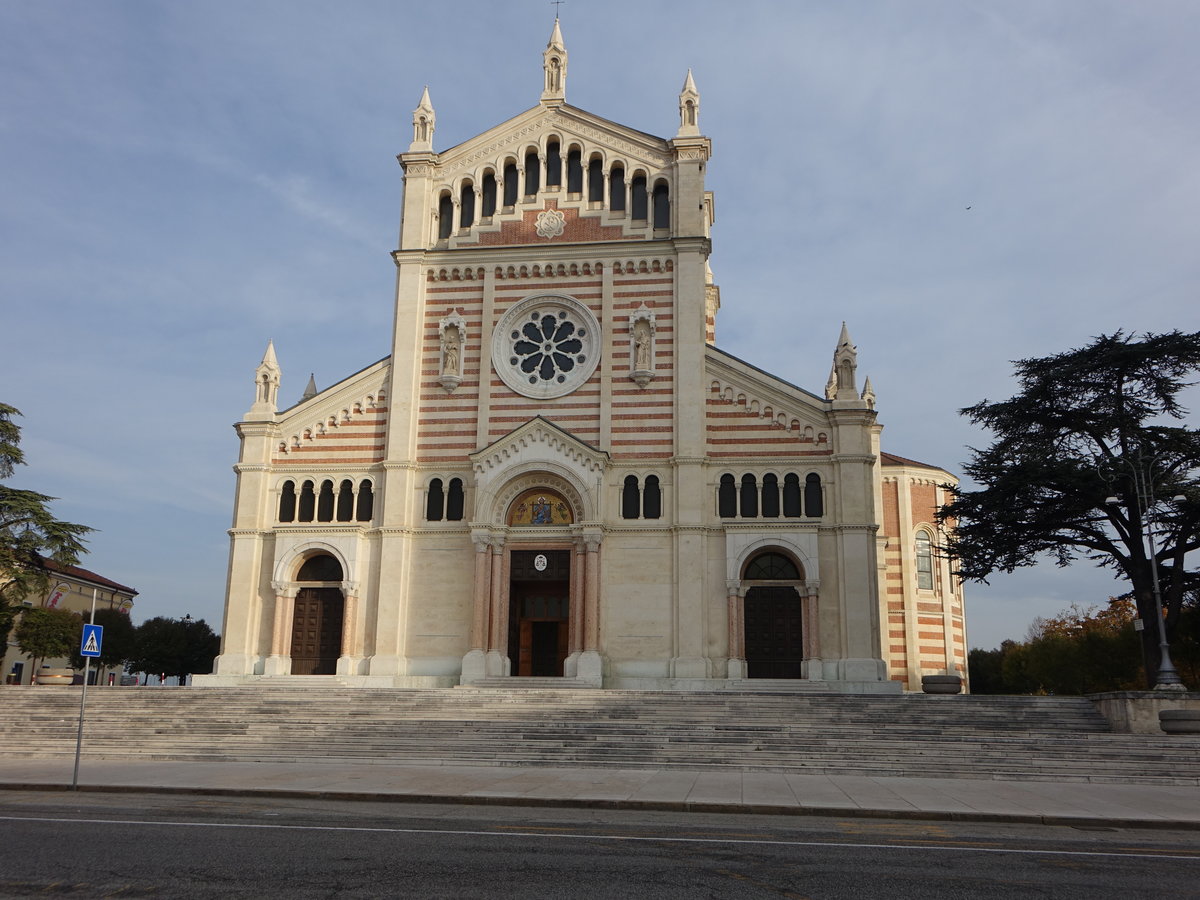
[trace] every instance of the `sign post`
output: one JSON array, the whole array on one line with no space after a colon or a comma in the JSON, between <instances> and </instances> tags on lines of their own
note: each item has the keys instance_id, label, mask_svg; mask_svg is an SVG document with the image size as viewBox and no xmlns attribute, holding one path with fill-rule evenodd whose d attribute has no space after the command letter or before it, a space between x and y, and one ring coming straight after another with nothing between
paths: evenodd
<instances>
[{"instance_id":1,"label":"sign post","mask_svg":"<svg viewBox=\"0 0 1200 900\"><path fill-rule=\"evenodd\" d=\"M86 692L90 670L91 659L100 657L103 638L103 626L92 624L84 624L81 639L80 653L85 659L85 665L81 696L81 700L73 776L71 790L77 790L82 740Z\"/></svg>"}]
</instances>

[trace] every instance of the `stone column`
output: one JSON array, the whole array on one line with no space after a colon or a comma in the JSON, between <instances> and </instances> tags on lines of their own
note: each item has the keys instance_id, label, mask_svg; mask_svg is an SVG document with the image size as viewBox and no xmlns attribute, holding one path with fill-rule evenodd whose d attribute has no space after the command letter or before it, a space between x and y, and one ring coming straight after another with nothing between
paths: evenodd
<instances>
[{"instance_id":1,"label":"stone column","mask_svg":"<svg viewBox=\"0 0 1200 900\"><path fill-rule=\"evenodd\" d=\"M463 658L460 682L466 684L486 676L486 654L490 646L490 612L492 549L489 535L473 532L472 537L476 553L475 558L473 596L473 612L468 651Z\"/></svg>"},{"instance_id":2,"label":"stone column","mask_svg":"<svg viewBox=\"0 0 1200 900\"><path fill-rule=\"evenodd\" d=\"M744 621L744 592L739 582L729 581L727 585L728 642L729 640L727 677L731 679L747 678L747 666L745 658Z\"/></svg>"},{"instance_id":3,"label":"stone column","mask_svg":"<svg viewBox=\"0 0 1200 900\"><path fill-rule=\"evenodd\" d=\"M803 649L803 673L808 680L824 680L821 656L819 610L819 582L809 581L804 586L802 631Z\"/></svg>"},{"instance_id":4,"label":"stone column","mask_svg":"<svg viewBox=\"0 0 1200 900\"><path fill-rule=\"evenodd\" d=\"M600 560L601 535L597 534L584 535L583 544L586 551L584 566L583 589L583 647L577 667L577 678L598 685L603 683L603 664L599 649Z\"/></svg>"},{"instance_id":5,"label":"stone column","mask_svg":"<svg viewBox=\"0 0 1200 900\"><path fill-rule=\"evenodd\" d=\"M486 674L490 676L504 676L509 674L507 656L508 616L508 586L504 581L505 558L503 538L493 538L491 543L489 587L489 619L490 623L486 664Z\"/></svg>"},{"instance_id":6,"label":"stone column","mask_svg":"<svg viewBox=\"0 0 1200 900\"><path fill-rule=\"evenodd\" d=\"M357 630L358 597L357 586L354 582L343 582L342 589L344 600L341 653L337 663L337 675L351 675L358 674L355 670L361 654Z\"/></svg>"},{"instance_id":7,"label":"stone column","mask_svg":"<svg viewBox=\"0 0 1200 900\"><path fill-rule=\"evenodd\" d=\"M275 594L275 601L271 647L270 655L264 664L264 675L290 675L291 662L290 653L290 634L294 610L294 601L298 589L295 585L284 582L273 582L272 587Z\"/></svg>"}]
</instances>

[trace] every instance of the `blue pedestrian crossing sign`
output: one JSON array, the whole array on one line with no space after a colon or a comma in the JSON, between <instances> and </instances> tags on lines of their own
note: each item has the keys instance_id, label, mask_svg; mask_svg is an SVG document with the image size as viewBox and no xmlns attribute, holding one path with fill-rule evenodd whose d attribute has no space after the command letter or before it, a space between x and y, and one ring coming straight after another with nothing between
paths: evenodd
<instances>
[{"instance_id":1,"label":"blue pedestrian crossing sign","mask_svg":"<svg viewBox=\"0 0 1200 900\"><path fill-rule=\"evenodd\" d=\"M91 624L84 624L80 652L81 656L96 658L100 657L103 637L103 626Z\"/></svg>"}]
</instances>

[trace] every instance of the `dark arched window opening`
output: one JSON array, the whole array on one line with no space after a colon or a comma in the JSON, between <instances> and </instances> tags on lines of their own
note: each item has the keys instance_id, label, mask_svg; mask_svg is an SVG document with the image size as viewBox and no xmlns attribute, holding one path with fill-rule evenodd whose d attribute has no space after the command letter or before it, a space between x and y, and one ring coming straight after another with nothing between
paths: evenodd
<instances>
[{"instance_id":1,"label":"dark arched window opening","mask_svg":"<svg viewBox=\"0 0 1200 900\"><path fill-rule=\"evenodd\" d=\"M745 518L756 518L758 514L758 497L756 477L752 474L748 473L743 475L741 483L740 500L740 517Z\"/></svg>"},{"instance_id":2,"label":"dark arched window opening","mask_svg":"<svg viewBox=\"0 0 1200 900\"><path fill-rule=\"evenodd\" d=\"M583 175L581 151L577 148L569 151L567 161L567 192L579 194L583 192Z\"/></svg>"},{"instance_id":3,"label":"dark arched window opening","mask_svg":"<svg viewBox=\"0 0 1200 900\"><path fill-rule=\"evenodd\" d=\"M922 530L917 532L915 540L915 553L917 573L918 588L922 590L934 590L933 562L932 545L928 532Z\"/></svg>"},{"instance_id":4,"label":"dark arched window opening","mask_svg":"<svg viewBox=\"0 0 1200 900\"><path fill-rule=\"evenodd\" d=\"M431 480L427 493L426 520L431 521L441 521L443 517L444 501L443 482L436 478Z\"/></svg>"},{"instance_id":5,"label":"dark arched window opening","mask_svg":"<svg viewBox=\"0 0 1200 900\"><path fill-rule=\"evenodd\" d=\"M474 223L475 199L474 188L472 184L468 182L463 184L460 193L460 228L470 228Z\"/></svg>"},{"instance_id":6,"label":"dark arched window opening","mask_svg":"<svg viewBox=\"0 0 1200 900\"><path fill-rule=\"evenodd\" d=\"M525 159L525 184L524 191L526 196L531 196L537 194L540 188L540 162L536 151L532 150L527 152Z\"/></svg>"},{"instance_id":7,"label":"dark arched window opening","mask_svg":"<svg viewBox=\"0 0 1200 900\"><path fill-rule=\"evenodd\" d=\"M604 198L604 180L602 166L600 159L593 159L589 162L588 171L588 198L589 202L593 202L602 203Z\"/></svg>"},{"instance_id":8,"label":"dark arched window opening","mask_svg":"<svg viewBox=\"0 0 1200 900\"><path fill-rule=\"evenodd\" d=\"M621 497L621 503L622 519L637 519L639 515L639 499L638 478L633 475L627 475L624 480Z\"/></svg>"},{"instance_id":9,"label":"dark arched window opening","mask_svg":"<svg viewBox=\"0 0 1200 900\"><path fill-rule=\"evenodd\" d=\"M774 518L779 516L780 508L779 502L780 498L777 476L773 474L766 474L763 479L762 492L762 516Z\"/></svg>"},{"instance_id":10,"label":"dark arched window opening","mask_svg":"<svg viewBox=\"0 0 1200 900\"><path fill-rule=\"evenodd\" d=\"M661 182L655 185L653 192L653 227L657 229L670 227L670 214L669 191L665 183Z\"/></svg>"},{"instance_id":11,"label":"dark arched window opening","mask_svg":"<svg viewBox=\"0 0 1200 900\"><path fill-rule=\"evenodd\" d=\"M449 194L443 194L439 200L438 206L439 228L438 235L439 239L446 239L450 237L453 226L453 203Z\"/></svg>"},{"instance_id":12,"label":"dark arched window opening","mask_svg":"<svg viewBox=\"0 0 1200 900\"><path fill-rule=\"evenodd\" d=\"M318 498L317 507L317 520L321 522L329 522L333 521L334 515L334 502L333 483L329 479L322 482Z\"/></svg>"},{"instance_id":13,"label":"dark arched window opening","mask_svg":"<svg viewBox=\"0 0 1200 900\"><path fill-rule=\"evenodd\" d=\"M343 578L343 571L340 563L336 558L328 554L320 554L311 557L303 563L296 577L296 581L307 582L341 582Z\"/></svg>"},{"instance_id":14,"label":"dark arched window opening","mask_svg":"<svg viewBox=\"0 0 1200 900\"><path fill-rule=\"evenodd\" d=\"M643 519L657 519L661 517L661 490L658 476L650 475L646 477L643 495Z\"/></svg>"},{"instance_id":15,"label":"dark arched window opening","mask_svg":"<svg viewBox=\"0 0 1200 900\"><path fill-rule=\"evenodd\" d=\"M485 218L489 218L494 215L496 210L497 190L497 185L494 173L489 172L484 177L482 183L482 200L481 217Z\"/></svg>"},{"instance_id":16,"label":"dark arched window opening","mask_svg":"<svg viewBox=\"0 0 1200 900\"><path fill-rule=\"evenodd\" d=\"M785 476L783 495L783 512L785 517L797 518L801 516L801 494L798 475L790 473Z\"/></svg>"},{"instance_id":17,"label":"dark arched window opening","mask_svg":"<svg viewBox=\"0 0 1200 900\"><path fill-rule=\"evenodd\" d=\"M315 504L315 495L313 481L305 481L302 487L300 496L298 521L305 522L310 522L314 520Z\"/></svg>"},{"instance_id":18,"label":"dark arched window opening","mask_svg":"<svg viewBox=\"0 0 1200 900\"><path fill-rule=\"evenodd\" d=\"M562 182L562 164L560 146L559 142L551 142L547 145L546 156L546 183L547 187L556 186L560 186Z\"/></svg>"},{"instance_id":19,"label":"dark arched window opening","mask_svg":"<svg viewBox=\"0 0 1200 900\"><path fill-rule=\"evenodd\" d=\"M364 480L359 486L356 520L362 522L370 522L373 516L373 486L371 481Z\"/></svg>"},{"instance_id":20,"label":"dark arched window opening","mask_svg":"<svg viewBox=\"0 0 1200 900\"><path fill-rule=\"evenodd\" d=\"M638 175L632 180L631 191L631 219L636 220L647 220L648 206L647 183L645 176Z\"/></svg>"},{"instance_id":21,"label":"dark arched window opening","mask_svg":"<svg viewBox=\"0 0 1200 900\"><path fill-rule=\"evenodd\" d=\"M510 208L516 204L518 197L518 183L519 179L517 166L513 163L508 163L504 166L503 173L504 186L503 199L503 205Z\"/></svg>"},{"instance_id":22,"label":"dark arched window opening","mask_svg":"<svg viewBox=\"0 0 1200 900\"><path fill-rule=\"evenodd\" d=\"M765 552L758 555L747 564L743 580L783 580L796 581L801 580L801 575L795 563L789 557L777 552Z\"/></svg>"},{"instance_id":23,"label":"dark arched window opening","mask_svg":"<svg viewBox=\"0 0 1200 900\"><path fill-rule=\"evenodd\" d=\"M718 513L720 518L734 518L737 514L737 495L734 475L726 474L721 476L718 494Z\"/></svg>"},{"instance_id":24,"label":"dark arched window opening","mask_svg":"<svg viewBox=\"0 0 1200 900\"><path fill-rule=\"evenodd\" d=\"M295 483L289 480L284 483L281 491L278 517L280 522L291 522L295 520L296 503Z\"/></svg>"},{"instance_id":25,"label":"dark arched window opening","mask_svg":"<svg viewBox=\"0 0 1200 900\"><path fill-rule=\"evenodd\" d=\"M819 475L812 473L806 477L804 496L805 513L807 517L823 517L823 498L821 482Z\"/></svg>"},{"instance_id":26,"label":"dark arched window opening","mask_svg":"<svg viewBox=\"0 0 1200 900\"><path fill-rule=\"evenodd\" d=\"M610 189L609 208L613 211L624 211L626 207L626 195L625 172L623 167L616 166L611 169L609 181Z\"/></svg>"},{"instance_id":27,"label":"dark arched window opening","mask_svg":"<svg viewBox=\"0 0 1200 900\"><path fill-rule=\"evenodd\" d=\"M337 512L336 517L338 522L348 522L352 520L354 500L353 491L353 483L349 480L343 480L340 485L337 502Z\"/></svg>"},{"instance_id":28,"label":"dark arched window opening","mask_svg":"<svg viewBox=\"0 0 1200 900\"><path fill-rule=\"evenodd\" d=\"M463 481L458 478L454 478L449 481L447 500L447 511L446 518L450 521L462 521L464 512L464 500Z\"/></svg>"}]
</instances>

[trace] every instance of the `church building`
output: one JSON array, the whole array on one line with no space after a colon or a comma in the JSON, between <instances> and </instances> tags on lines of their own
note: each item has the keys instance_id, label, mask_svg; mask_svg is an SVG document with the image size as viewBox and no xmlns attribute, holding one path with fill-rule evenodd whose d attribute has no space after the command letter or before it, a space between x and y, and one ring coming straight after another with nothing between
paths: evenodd
<instances>
[{"instance_id":1,"label":"church building","mask_svg":"<svg viewBox=\"0 0 1200 900\"><path fill-rule=\"evenodd\" d=\"M257 369L255 401L236 428L241 440L221 655L204 685L240 684L272 679L392 687L557 683L628 689L820 689L850 692L919 691L922 674L966 674L962 587L940 554L938 510L950 472L882 452L875 396L845 324L831 323L832 367L822 394L797 387L717 348L720 295L709 266L715 208L705 182L712 142L700 132L700 95L689 71L678 99L678 126L673 138L655 137L570 105L566 98L568 55L557 20L543 56L544 86L536 106L456 146L435 151L436 114L427 89L413 114L413 142L398 158L404 174L391 354L286 409L278 408L281 371L271 344Z\"/></svg>"}]
</instances>

